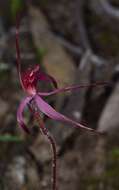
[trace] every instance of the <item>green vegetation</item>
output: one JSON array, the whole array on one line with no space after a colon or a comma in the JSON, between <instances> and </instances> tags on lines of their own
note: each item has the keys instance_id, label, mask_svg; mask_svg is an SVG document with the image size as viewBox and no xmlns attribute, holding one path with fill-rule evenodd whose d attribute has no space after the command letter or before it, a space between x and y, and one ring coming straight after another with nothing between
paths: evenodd
<instances>
[{"instance_id":1,"label":"green vegetation","mask_svg":"<svg viewBox=\"0 0 119 190\"><path fill-rule=\"evenodd\" d=\"M42 62L45 55L46 55L47 51L47 50L43 48L39 48L39 50L37 47L36 52L37 58L39 62Z\"/></svg>"},{"instance_id":2,"label":"green vegetation","mask_svg":"<svg viewBox=\"0 0 119 190\"><path fill-rule=\"evenodd\" d=\"M19 12L23 10L24 5L24 1L22 0L11 0L11 14L13 19L17 18L16 17L17 12Z\"/></svg>"},{"instance_id":3,"label":"green vegetation","mask_svg":"<svg viewBox=\"0 0 119 190\"><path fill-rule=\"evenodd\" d=\"M24 140L20 138L20 137L7 134L5 135L0 135L0 142L20 142Z\"/></svg>"}]
</instances>

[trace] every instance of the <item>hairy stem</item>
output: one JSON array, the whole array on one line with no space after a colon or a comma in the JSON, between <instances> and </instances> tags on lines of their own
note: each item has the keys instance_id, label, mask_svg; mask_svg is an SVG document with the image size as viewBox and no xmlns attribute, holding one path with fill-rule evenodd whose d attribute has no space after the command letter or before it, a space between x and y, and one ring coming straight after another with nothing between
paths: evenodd
<instances>
[{"instance_id":1,"label":"hairy stem","mask_svg":"<svg viewBox=\"0 0 119 190\"><path fill-rule=\"evenodd\" d=\"M52 183L52 188L53 190L57 190L57 157L56 144L54 139L51 134L50 134L48 130L45 126L43 121L40 116L38 112L35 112L34 115L35 119L38 121L40 128L40 129L44 136L46 136L51 146L52 152L52 170L53 174Z\"/></svg>"},{"instance_id":2,"label":"hairy stem","mask_svg":"<svg viewBox=\"0 0 119 190\"><path fill-rule=\"evenodd\" d=\"M29 108L34 117L34 118L39 124L40 129L42 133L48 140L51 147L52 153L52 190L57 190L57 155L56 144L54 139L51 134L50 134L48 130L45 126L44 122L43 122L42 118L41 118L39 113L32 103L32 101L30 105L29 103Z\"/></svg>"},{"instance_id":3,"label":"hairy stem","mask_svg":"<svg viewBox=\"0 0 119 190\"><path fill-rule=\"evenodd\" d=\"M44 126L42 126L44 127L40 126L41 131L47 138L48 139L51 146L52 152L52 156L53 154L52 159L52 171L53 175L52 180L52 188L53 190L57 190L57 155L56 148L56 144L54 139L48 131Z\"/></svg>"}]
</instances>

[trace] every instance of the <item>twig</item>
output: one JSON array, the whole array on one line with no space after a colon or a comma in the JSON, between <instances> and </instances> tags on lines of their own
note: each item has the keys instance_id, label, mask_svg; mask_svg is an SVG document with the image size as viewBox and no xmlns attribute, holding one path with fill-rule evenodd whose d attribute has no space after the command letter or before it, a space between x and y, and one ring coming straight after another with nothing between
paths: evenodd
<instances>
[{"instance_id":1,"label":"twig","mask_svg":"<svg viewBox=\"0 0 119 190\"><path fill-rule=\"evenodd\" d=\"M89 55L90 53L90 57L92 58L90 58L93 63L94 64L98 66L103 65L107 63L107 60L102 57L95 54L91 51L89 50L91 49L87 49L85 52L80 46L77 46L68 41L64 38L60 36L53 34L52 35L55 39L56 37L56 40L68 50L72 53L80 57L85 55L83 54L87 54L87 51Z\"/></svg>"},{"instance_id":2,"label":"twig","mask_svg":"<svg viewBox=\"0 0 119 190\"><path fill-rule=\"evenodd\" d=\"M94 1L96 0L91 0L91 6L96 13L97 14L101 15L102 16L108 17L108 19L111 18L109 19L114 19L118 21L119 21L119 9L116 8L111 5L108 1L109 0L98 0Z\"/></svg>"},{"instance_id":3,"label":"twig","mask_svg":"<svg viewBox=\"0 0 119 190\"><path fill-rule=\"evenodd\" d=\"M76 7L76 15L77 23L77 27L79 34L80 39L84 48L85 49L89 49L91 52L92 50L88 37L86 28L84 20L84 12L85 0L77 0Z\"/></svg>"},{"instance_id":4,"label":"twig","mask_svg":"<svg viewBox=\"0 0 119 190\"><path fill-rule=\"evenodd\" d=\"M73 53L77 55L77 56L81 56L83 52L83 49L80 47L73 44L64 38L55 34L52 34L53 37L62 45L68 50Z\"/></svg>"}]
</instances>

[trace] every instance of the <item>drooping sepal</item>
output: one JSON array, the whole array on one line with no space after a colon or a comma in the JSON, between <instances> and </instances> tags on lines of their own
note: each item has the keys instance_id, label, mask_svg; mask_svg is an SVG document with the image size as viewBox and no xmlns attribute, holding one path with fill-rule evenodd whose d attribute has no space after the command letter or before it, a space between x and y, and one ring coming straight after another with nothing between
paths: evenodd
<instances>
[{"instance_id":1,"label":"drooping sepal","mask_svg":"<svg viewBox=\"0 0 119 190\"><path fill-rule=\"evenodd\" d=\"M30 132L25 123L24 120L23 114L24 110L30 101L31 101L32 97L27 97L23 99L18 108L17 113L17 120L19 125L26 133L30 133Z\"/></svg>"}]
</instances>

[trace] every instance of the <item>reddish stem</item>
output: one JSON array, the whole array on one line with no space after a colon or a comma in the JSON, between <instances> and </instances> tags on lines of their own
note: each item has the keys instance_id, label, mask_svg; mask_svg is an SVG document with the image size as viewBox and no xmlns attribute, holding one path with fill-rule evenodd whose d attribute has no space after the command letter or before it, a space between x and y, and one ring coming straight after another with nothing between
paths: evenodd
<instances>
[{"instance_id":1,"label":"reddish stem","mask_svg":"<svg viewBox=\"0 0 119 190\"><path fill-rule=\"evenodd\" d=\"M16 36L15 40L16 44L16 55L17 69L20 81L22 87L25 91L24 86L22 81L21 72L21 58L20 54L19 39L19 25L20 17L21 16L17 15L16 22Z\"/></svg>"},{"instance_id":2,"label":"reddish stem","mask_svg":"<svg viewBox=\"0 0 119 190\"><path fill-rule=\"evenodd\" d=\"M29 108L31 112L34 116L35 120L39 123L40 129L44 136L46 136L47 140L48 139L50 146L51 144L52 156L52 190L57 190L57 155L56 144L54 139L50 133L49 132L47 128L46 128L44 123L41 117L40 116L39 112L37 111L32 103L32 101L30 105L29 103Z\"/></svg>"},{"instance_id":3,"label":"reddish stem","mask_svg":"<svg viewBox=\"0 0 119 190\"><path fill-rule=\"evenodd\" d=\"M42 128L41 126L40 128L42 132L47 138L48 139L51 146L52 152L52 176L53 174L52 179L52 188L53 190L57 190L57 155L56 148L56 144L54 139L45 127Z\"/></svg>"}]
</instances>

